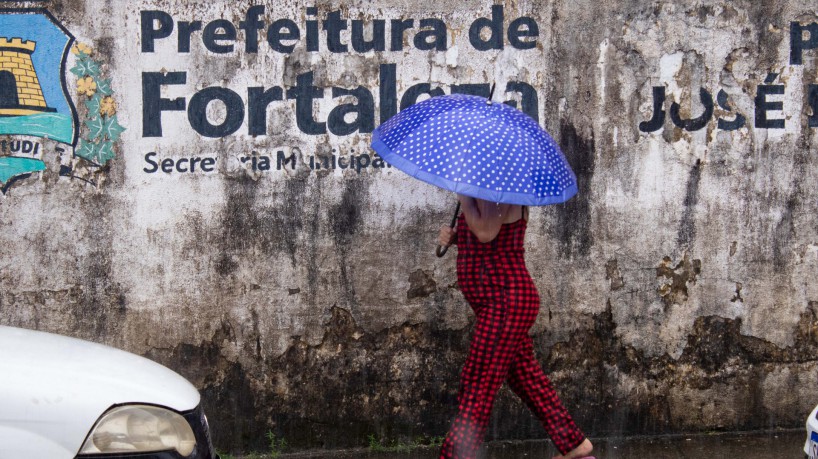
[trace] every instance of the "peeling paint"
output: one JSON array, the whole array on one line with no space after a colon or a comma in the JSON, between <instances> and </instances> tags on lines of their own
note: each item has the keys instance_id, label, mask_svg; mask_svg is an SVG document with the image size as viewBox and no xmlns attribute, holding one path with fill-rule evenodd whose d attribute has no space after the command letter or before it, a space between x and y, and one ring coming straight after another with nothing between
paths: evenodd
<instances>
[{"instance_id":1,"label":"peeling paint","mask_svg":"<svg viewBox=\"0 0 818 459\"><path fill-rule=\"evenodd\" d=\"M687 253L685 253L682 260L673 267L670 257L665 257L656 269L657 278L666 278L669 282L662 283L658 289L658 293L667 306L674 304L680 304L687 301L689 294L688 285L695 285L697 277L701 274L702 267L701 260L696 259L690 260Z\"/></svg>"}]
</instances>

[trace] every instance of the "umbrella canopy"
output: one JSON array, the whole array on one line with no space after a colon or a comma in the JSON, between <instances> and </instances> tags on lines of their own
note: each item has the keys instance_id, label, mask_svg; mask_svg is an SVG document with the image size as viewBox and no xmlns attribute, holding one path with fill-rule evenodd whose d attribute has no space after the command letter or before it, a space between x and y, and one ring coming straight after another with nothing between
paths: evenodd
<instances>
[{"instance_id":1,"label":"umbrella canopy","mask_svg":"<svg viewBox=\"0 0 818 459\"><path fill-rule=\"evenodd\" d=\"M513 107L477 96L461 94L434 97L416 104L402 111L374 130L372 138L372 147L386 162L418 179L456 193L494 202L534 206L565 202L577 193L576 177L553 139L532 118Z\"/></svg>"}]
</instances>

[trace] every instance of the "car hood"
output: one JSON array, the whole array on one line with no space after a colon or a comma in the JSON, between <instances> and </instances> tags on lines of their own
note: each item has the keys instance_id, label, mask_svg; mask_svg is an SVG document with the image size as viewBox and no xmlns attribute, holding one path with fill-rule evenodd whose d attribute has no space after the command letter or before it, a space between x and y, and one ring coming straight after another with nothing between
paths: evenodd
<instances>
[{"instance_id":1,"label":"car hood","mask_svg":"<svg viewBox=\"0 0 818 459\"><path fill-rule=\"evenodd\" d=\"M107 346L53 334L10 327L0 326L0 439L0 453L3 449L3 437L16 431L50 446L54 451L64 448L70 458L77 453L89 431L100 416L114 405L139 403L163 406L180 412L189 411L199 406L200 395L194 386L181 376L167 368L143 357Z\"/></svg>"}]
</instances>

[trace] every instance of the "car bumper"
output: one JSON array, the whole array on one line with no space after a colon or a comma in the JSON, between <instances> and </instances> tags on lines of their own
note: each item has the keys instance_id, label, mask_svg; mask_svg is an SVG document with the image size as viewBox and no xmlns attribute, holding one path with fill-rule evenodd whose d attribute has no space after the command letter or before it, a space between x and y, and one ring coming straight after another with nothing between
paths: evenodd
<instances>
[{"instance_id":1,"label":"car bumper","mask_svg":"<svg viewBox=\"0 0 818 459\"><path fill-rule=\"evenodd\" d=\"M805 457L811 459L818 459L818 405L813 411L812 411L807 419L806 428L806 440L804 448Z\"/></svg>"}]
</instances>

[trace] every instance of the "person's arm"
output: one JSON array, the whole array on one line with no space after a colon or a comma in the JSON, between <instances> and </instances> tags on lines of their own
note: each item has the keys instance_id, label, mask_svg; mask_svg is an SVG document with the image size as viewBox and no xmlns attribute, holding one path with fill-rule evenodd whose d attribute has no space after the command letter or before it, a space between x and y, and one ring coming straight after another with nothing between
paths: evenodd
<instances>
[{"instance_id":1,"label":"person's arm","mask_svg":"<svg viewBox=\"0 0 818 459\"><path fill-rule=\"evenodd\" d=\"M483 243L489 242L496 238L513 205L507 204L496 203L461 195L457 195L467 224L469 228L477 237Z\"/></svg>"}]
</instances>

